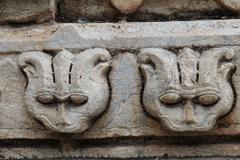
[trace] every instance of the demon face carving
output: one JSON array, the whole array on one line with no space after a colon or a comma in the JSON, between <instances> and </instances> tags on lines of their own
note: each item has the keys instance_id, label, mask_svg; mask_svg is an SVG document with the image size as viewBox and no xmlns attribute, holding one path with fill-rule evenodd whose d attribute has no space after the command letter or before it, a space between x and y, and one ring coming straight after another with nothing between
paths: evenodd
<instances>
[{"instance_id":1,"label":"demon face carving","mask_svg":"<svg viewBox=\"0 0 240 160\"><path fill-rule=\"evenodd\" d=\"M18 58L18 65L25 73L28 79L28 83L25 94L25 103L29 112L38 120L42 122L47 128L57 132L68 133L80 133L86 131L91 125L94 119L101 115L106 109L109 97L109 88L106 77L108 70L110 67L110 61L111 57L107 50L103 49L90 49L75 55L68 51L64 50L59 53L54 57L51 56L42 52L26 52L21 54Z\"/></svg>"},{"instance_id":2,"label":"demon face carving","mask_svg":"<svg viewBox=\"0 0 240 160\"><path fill-rule=\"evenodd\" d=\"M226 115L232 108L234 100L233 90L229 82L234 66L231 62L231 60L235 54L234 51L228 48L217 48L208 50L200 54L189 48L183 48L177 56L173 53L164 49L156 48L142 49L139 58L141 62L140 68L145 80L145 84L143 94L143 102L146 112L153 117L162 121L163 125L170 130L179 132L190 131L208 131L213 128L217 120L222 116Z\"/></svg>"}]
</instances>

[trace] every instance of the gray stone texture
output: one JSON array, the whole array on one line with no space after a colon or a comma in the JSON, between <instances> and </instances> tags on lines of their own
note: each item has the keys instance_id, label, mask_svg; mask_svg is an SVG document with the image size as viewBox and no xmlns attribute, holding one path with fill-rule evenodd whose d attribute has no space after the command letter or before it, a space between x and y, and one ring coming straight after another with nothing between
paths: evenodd
<instances>
[{"instance_id":1,"label":"gray stone texture","mask_svg":"<svg viewBox=\"0 0 240 160\"><path fill-rule=\"evenodd\" d=\"M100 0L96 1L92 0L64 0L59 3L60 7L60 14L67 19L74 20L79 19L79 22L83 18L90 20L116 20L120 15L121 11L123 14L130 13L137 11L136 16L141 14L143 19L147 19L147 15L151 16L151 15L159 15L159 16L163 15L167 16L182 12L186 12L207 11L211 11L223 8L213 0L202 1L196 0L172 0L168 1L162 0L145 0L143 3L142 0L131 0L131 3L127 1L128 2L123 1L113 0L113 6L110 0ZM117 9L114 9L114 4Z\"/></svg>"},{"instance_id":2,"label":"gray stone texture","mask_svg":"<svg viewBox=\"0 0 240 160\"><path fill-rule=\"evenodd\" d=\"M58 139L63 136L46 129L35 120L34 116L30 116L26 109L27 105L24 100L25 89L27 82L25 77L17 66L16 59L20 53L33 50L38 51L43 50L50 55L54 55L60 52L60 48L67 48L69 52L76 54L92 46L97 47L107 48L113 57L113 68L109 76L109 80L111 88L111 100L106 112L99 118L89 130L82 135L75 135L72 137L77 139L106 138L110 138L116 136L170 136L183 135L180 133L170 132L162 128L163 125L148 116L142 108L141 101L142 79L138 68L140 64L137 58L139 51L138 49L149 47L161 47L173 50L174 46L181 47L189 47L196 51L193 46L198 46L203 52L215 47L216 45L219 47L230 44L238 45L239 20L231 20L227 21L208 21L182 22L154 23L145 23L141 24L135 23L129 24L125 23L121 24L92 24L84 25L64 24L40 26L32 26L14 29L7 27L2 27L1 32L4 38L1 41L1 53L2 65L1 69L3 73L1 84L3 88L1 93L2 99L0 103L2 107L1 117L3 122L0 125L1 139L11 138L38 139ZM235 135L239 134L238 98L236 104L229 117L228 115L218 123L213 130L205 133L183 133L187 136L210 135ZM227 47L235 52L234 64L238 66L239 47ZM233 76L234 87L238 87L238 69ZM7 82L5 77L9 74L11 78ZM142 34L135 34L142 28ZM165 27L169 28L165 32L161 32ZM173 54L177 54L181 51L177 49ZM202 32L208 27L209 32ZM12 105L8 106L11 98ZM26 36L26 33L31 34L31 36ZM178 29L174 26L180 26L182 24ZM210 50L208 55L212 54ZM237 94L240 91L236 89ZM212 42L213 46L209 46ZM122 48L126 48L124 52Z\"/></svg>"},{"instance_id":3,"label":"gray stone texture","mask_svg":"<svg viewBox=\"0 0 240 160\"><path fill-rule=\"evenodd\" d=\"M29 159L94 158L98 159L109 158L129 159L160 158L212 157L234 159L240 156L239 136L240 132L240 35L240 19L161 22L141 22L127 23L128 19L135 21L154 21L153 17L170 17L189 13L190 17L206 13L215 14L223 18L229 15L237 15L239 11L239 2L235 0L98 0L0 0L0 23L5 25L0 25L0 159ZM96 23L99 21L120 23ZM56 23L57 22L78 22L80 23ZM95 23L85 23L93 20Z\"/></svg>"}]
</instances>

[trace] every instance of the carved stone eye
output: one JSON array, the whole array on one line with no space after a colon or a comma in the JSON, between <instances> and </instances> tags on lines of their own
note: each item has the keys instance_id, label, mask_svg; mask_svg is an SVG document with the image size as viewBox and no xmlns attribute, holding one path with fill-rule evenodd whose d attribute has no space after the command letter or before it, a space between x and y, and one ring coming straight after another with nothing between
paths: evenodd
<instances>
[{"instance_id":1,"label":"carved stone eye","mask_svg":"<svg viewBox=\"0 0 240 160\"><path fill-rule=\"evenodd\" d=\"M165 104L169 105L173 105L179 103L181 98L179 94L175 93L170 93L160 96L160 101Z\"/></svg>"},{"instance_id":2,"label":"carved stone eye","mask_svg":"<svg viewBox=\"0 0 240 160\"><path fill-rule=\"evenodd\" d=\"M47 94L43 94L45 95L39 95L37 98L37 100L41 103L46 104L50 104L55 102L55 99L53 95Z\"/></svg>"},{"instance_id":3,"label":"carved stone eye","mask_svg":"<svg viewBox=\"0 0 240 160\"><path fill-rule=\"evenodd\" d=\"M88 97L87 96L75 94L76 95L71 95L70 98L72 102L76 104L81 105L85 104L88 100Z\"/></svg>"},{"instance_id":4,"label":"carved stone eye","mask_svg":"<svg viewBox=\"0 0 240 160\"><path fill-rule=\"evenodd\" d=\"M201 96L198 98L198 99L200 103L207 106L212 105L218 102L219 100L219 96L218 96L214 94L206 94Z\"/></svg>"}]
</instances>

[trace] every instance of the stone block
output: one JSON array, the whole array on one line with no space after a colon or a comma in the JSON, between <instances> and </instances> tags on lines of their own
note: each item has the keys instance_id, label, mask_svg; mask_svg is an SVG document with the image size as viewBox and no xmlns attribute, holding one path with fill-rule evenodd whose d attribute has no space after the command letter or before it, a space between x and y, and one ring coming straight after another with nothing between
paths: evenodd
<instances>
[{"instance_id":1,"label":"stone block","mask_svg":"<svg viewBox=\"0 0 240 160\"><path fill-rule=\"evenodd\" d=\"M64 0L65 1L60 1L59 5L60 7L59 13L61 18L63 18L63 21L72 21L87 22L90 20L94 21L92 20L101 21L110 20L114 19L115 16L117 16L117 12L112 6L110 0Z\"/></svg>"},{"instance_id":2,"label":"stone block","mask_svg":"<svg viewBox=\"0 0 240 160\"><path fill-rule=\"evenodd\" d=\"M31 22L42 23L48 21L53 20L55 16L55 0L20 0L22 1L16 0L1 0L0 3L0 23L26 23Z\"/></svg>"},{"instance_id":3,"label":"stone block","mask_svg":"<svg viewBox=\"0 0 240 160\"><path fill-rule=\"evenodd\" d=\"M92 0L64 0L59 2L59 15L60 21L69 21L67 22L77 21L82 23L91 21L102 21L106 22L111 21L119 21L123 20L136 21L159 21L169 19L179 19L183 18L196 19L201 19L202 17L206 17L206 13L212 17L219 17L220 19L219 10L223 16L232 16L231 11L233 7L237 9L236 5L233 5L228 2L223 3L218 0L206 0L202 1L196 0L171 0L167 1L163 0L100 0L96 1ZM223 13L224 9L230 9L230 12L226 11Z\"/></svg>"}]
</instances>

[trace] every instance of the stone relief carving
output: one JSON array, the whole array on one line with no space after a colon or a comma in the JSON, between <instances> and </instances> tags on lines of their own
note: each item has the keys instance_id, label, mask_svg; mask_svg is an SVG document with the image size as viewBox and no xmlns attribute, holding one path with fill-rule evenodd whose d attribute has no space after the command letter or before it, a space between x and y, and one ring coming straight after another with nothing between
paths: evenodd
<instances>
[{"instance_id":1,"label":"stone relief carving","mask_svg":"<svg viewBox=\"0 0 240 160\"><path fill-rule=\"evenodd\" d=\"M104 49L90 49L75 55L66 50L63 50L54 57L42 52L35 51L22 53L18 58L18 66L23 70L27 77L28 83L25 94L25 103L30 114L44 124L46 128L57 132L68 133L81 133L88 129L92 124L94 119L101 115L106 109L109 97L109 88L107 80L107 74L110 67L110 63L111 57L108 51Z\"/></svg>"},{"instance_id":2,"label":"stone relief carving","mask_svg":"<svg viewBox=\"0 0 240 160\"><path fill-rule=\"evenodd\" d=\"M159 48L151 48L147 49L142 49L139 58L141 62L140 69L145 80L145 84L143 94L143 102L146 112L153 117L161 121L166 128L173 131L183 132L186 131L208 131L213 128L217 120L228 113L233 106L234 98L233 90L229 81L231 77L231 73L235 68L231 61L235 54L234 50L227 48L216 48L205 51L201 54L189 48L185 48L181 50L178 56L167 50Z\"/></svg>"}]
</instances>

